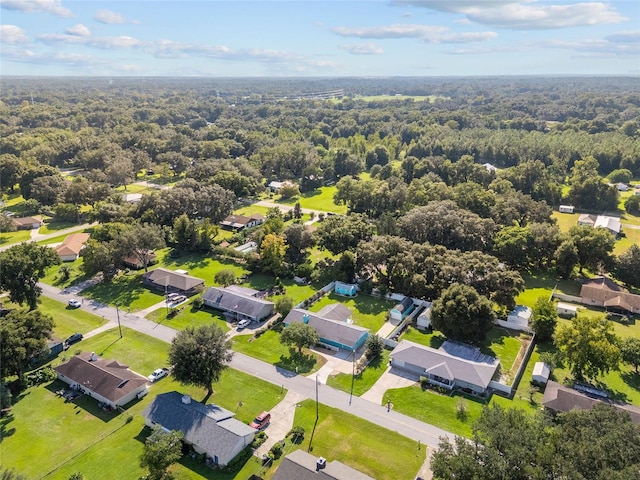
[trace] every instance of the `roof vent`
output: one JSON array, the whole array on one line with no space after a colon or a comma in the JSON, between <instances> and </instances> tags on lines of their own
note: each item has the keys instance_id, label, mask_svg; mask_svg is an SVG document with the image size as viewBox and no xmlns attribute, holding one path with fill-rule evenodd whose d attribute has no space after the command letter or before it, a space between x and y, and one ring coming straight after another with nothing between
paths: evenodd
<instances>
[{"instance_id":1,"label":"roof vent","mask_svg":"<svg viewBox=\"0 0 640 480\"><path fill-rule=\"evenodd\" d=\"M182 403L185 404L190 404L191 402L191 397L188 395L183 395L182 398Z\"/></svg>"},{"instance_id":2,"label":"roof vent","mask_svg":"<svg viewBox=\"0 0 640 480\"><path fill-rule=\"evenodd\" d=\"M324 469L326 465L326 460L324 457L320 457L317 459L316 466L316 471L319 471L320 469Z\"/></svg>"},{"instance_id":3,"label":"roof vent","mask_svg":"<svg viewBox=\"0 0 640 480\"><path fill-rule=\"evenodd\" d=\"M98 359L98 357L95 352L91 352L91 354L89 360L91 362L97 361Z\"/></svg>"}]
</instances>

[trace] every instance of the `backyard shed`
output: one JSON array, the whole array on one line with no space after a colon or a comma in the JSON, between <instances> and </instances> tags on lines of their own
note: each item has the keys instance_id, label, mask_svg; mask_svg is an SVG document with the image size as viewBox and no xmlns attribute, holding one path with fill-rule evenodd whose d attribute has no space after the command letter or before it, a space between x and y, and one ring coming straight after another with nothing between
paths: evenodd
<instances>
[{"instance_id":1,"label":"backyard shed","mask_svg":"<svg viewBox=\"0 0 640 480\"><path fill-rule=\"evenodd\" d=\"M543 362L536 362L533 370L532 377L532 381L538 384L545 385L549 378L550 374L550 370L549 365Z\"/></svg>"},{"instance_id":2,"label":"backyard shed","mask_svg":"<svg viewBox=\"0 0 640 480\"><path fill-rule=\"evenodd\" d=\"M574 206L566 205L560 205L559 208L559 212L562 213L574 213Z\"/></svg>"},{"instance_id":3,"label":"backyard shed","mask_svg":"<svg viewBox=\"0 0 640 480\"><path fill-rule=\"evenodd\" d=\"M357 293L357 284L349 284L341 282L335 282L334 290L336 294L347 296L355 296Z\"/></svg>"},{"instance_id":4,"label":"backyard shed","mask_svg":"<svg viewBox=\"0 0 640 480\"><path fill-rule=\"evenodd\" d=\"M412 298L408 297L403 297L405 298L390 310L390 316L392 320L401 321L413 310L414 306Z\"/></svg>"},{"instance_id":5,"label":"backyard shed","mask_svg":"<svg viewBox=\"0 0 640 480\"><path fill-rule=\"evenodd\" d=\"M556 307L556 308L558 315L568 316L572 317L577 315L577 313L578 307L567 303L559 302L558 303Z\"/></svg>"},{"instance_id":6,"label":"backyard shed","mask_svg":"<svg viewBox=\"0 0 640 480\"><path fill-rule=\"evenodd\" d=\"M416 324L418 328L425 329L429 329L431 326L431 303L426 303L426 307L418 316L416 320Z\"/></svg>"}]
</instances>

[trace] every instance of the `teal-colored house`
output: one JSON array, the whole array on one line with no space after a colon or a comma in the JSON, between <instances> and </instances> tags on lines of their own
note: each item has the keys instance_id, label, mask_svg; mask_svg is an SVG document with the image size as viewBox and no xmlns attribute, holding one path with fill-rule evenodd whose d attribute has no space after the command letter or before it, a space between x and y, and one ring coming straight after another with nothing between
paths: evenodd
<instances>
[{"instance_id":1,"label":"teal-colored house","mask_svg":"<svg viewBox=\"0 0 640 480\"><path fill-rule=\"evenodd\" d=\"M353 297L357 295L358 288L356 284L349 284L337 281L336 283L335 281L334 292L340 295Z\"/></svg>"},{"instance_id":2,"label":"teal-colored house","mask_svg":"<svg viewBox=\"0 0 640 480\"><path fill-rule=\"evenodd\" d=\"M351 311L342 305L338 304L328 305L318 312L311 312L307 310L298 308L291 310L283 322L286 327L295 322L308 324L316 329L320 337L320 343L330 348L347 350L352 351L357 350L363 346L369 334L369 330L351 323Z\"/></svg>"}]
</instances>

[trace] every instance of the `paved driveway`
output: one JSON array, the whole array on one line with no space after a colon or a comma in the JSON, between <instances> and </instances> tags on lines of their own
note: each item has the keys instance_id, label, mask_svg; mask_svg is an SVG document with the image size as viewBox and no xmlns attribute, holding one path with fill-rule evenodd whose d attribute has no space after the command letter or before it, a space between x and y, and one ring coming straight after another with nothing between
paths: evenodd
<instances>
[{"instance_id":1,"label":"paved driveway","mask_svg":"<svg viewBox=\"0 0 640 480\"><path fill-rule=\"evenodd\" d=\"M360 397L377 404L382 404L385 392L389 389L394 388L401 388L413 385L419 381L419 377L395 368L389 366L383 374L371 388Z\"/></svg>"}]
</instances>

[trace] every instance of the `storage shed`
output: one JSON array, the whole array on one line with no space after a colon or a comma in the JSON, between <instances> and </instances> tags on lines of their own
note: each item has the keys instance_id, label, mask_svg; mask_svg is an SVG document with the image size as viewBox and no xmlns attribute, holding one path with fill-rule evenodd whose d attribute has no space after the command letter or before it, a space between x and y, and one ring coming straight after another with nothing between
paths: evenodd
<instances>
[{"instance_id":1,"label":"storage shed","mask_svg":"<svg viewBox=\"0 0 640 480\"><path fill-rule=\"evenodd\" d=\"M561 302L558 302L556 308L558 315L560 315L572 317L577 315L577 313L578 307L573 305Z\"/></svg>"},{"instance_id":2,"label":"storage shed","mask_svg":"<svg viewBox=\"0 0 640 480\"><path fill-rule=\"evenodd\" d=\"M426 307L418 316L416 320L416 324L419 329L429 329L431 326L431 305L429 302Z\"/></svg>"},{"instance_id":3,"label":"storage shed","mask_svg":"<svg viewBox=\"0 0 640 480\"><path fill-rule=\"evenodd\" d=\"M576 207L569 205L560 205L559 208L559 212L562 213L570 213L570 214L574 213L574 208Z\"/></svg>"},{"instance_id":4,"label":"storage shed","mask_svg":"<svg viewBox=\"0 0 640 480\"><path fill-rule=\"evenodd\" d=\"M413 300L409 297L405 297L404 299L390 310L390 314L391 320L401 321L412 311L414 307Z\"/></svg>"},{"instance_id":5,"label":"storage shed","mask_svg":"<svg viewBox=\"0 0 640 480\"><path fill-rule=\"evenodd\" d=\"M536 362L533 369L532 378L533 382L538 384L545 385L549 379L550 373L550 369L549 365L543 362Z\"/></svg>"},{"instance_id":6,"label":"storage shed","mask_svg":"<svg viewBox=\"0 0 640 480\"><path fill-rule=\"evenodd\" d=\"M357 292L357 284L349 284L337 281L335 284L334 289L335 293L340 295L347 296L356 296Z\"/></svg>"}]
</instances>

